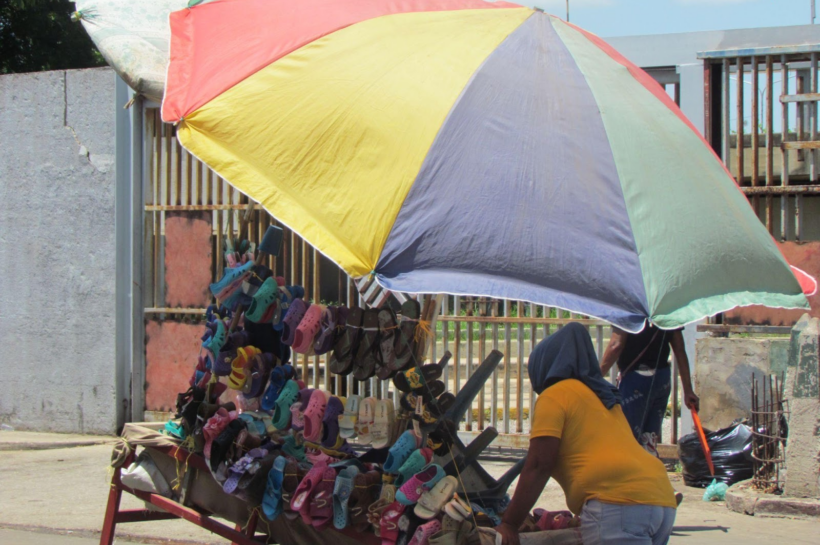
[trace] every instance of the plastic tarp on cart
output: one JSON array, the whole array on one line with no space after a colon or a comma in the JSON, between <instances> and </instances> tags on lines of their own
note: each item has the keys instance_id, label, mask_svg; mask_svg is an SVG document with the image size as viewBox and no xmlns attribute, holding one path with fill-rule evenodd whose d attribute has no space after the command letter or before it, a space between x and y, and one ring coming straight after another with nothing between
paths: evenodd
<instances>
[{"instance_id":1,"label":"plastic tarp on cart","mask_svg":"<svg viewBox=\"0 0 820 545\"><path fill-rule=\"evenodd\" d=\"M130 87L147 98L160 102L163 97L169 54L170 33L169 20L170 12L186 8L188 4L187 0L140 0L136 2L129 0L80 0L75 2L76 12L74 18L79 19L106 61Z\"/></svg>"}]
</instances>

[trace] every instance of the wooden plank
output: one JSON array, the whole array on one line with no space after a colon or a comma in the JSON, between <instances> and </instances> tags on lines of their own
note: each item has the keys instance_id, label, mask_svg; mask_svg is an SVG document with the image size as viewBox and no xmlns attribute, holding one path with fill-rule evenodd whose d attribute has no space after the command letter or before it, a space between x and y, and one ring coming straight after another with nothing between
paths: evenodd
<instances>
[{"instance_id":1,"label":"wooden plank","mask_svg":"<svg viewBox=\"0 0 820 545\"><path fill-rule=\"evenodd\" d=\"M503 401L503 433L510 433L510 428L511 374L512 359L511 358L512 347L511 336L511 324L508 323L504 325L505 337L504 364L504 378ZM511 301L505 299L503 313L505 317L509 317L511 313Z\"/></svg>"},{"instance_id":2,"label":"wooden plank","mask_svg":"<svg viewBox=\"0 0 820 545\"><path fill-rule=\"evenodd\" d=\"M523 324L519 321L517 324L517 384L516 407L517 411L516 420L516 430L519 434L523 432L523 410L524 406L523 389L524 355L524 339ZM521 313L521 303L519 302L517 306L519 317Z\"/></svg>"},{"instance_id":3,"label":"wooden plank","mask_svg":"<svg viewBox=\"0 0 820 545\"><path fill-rule=\"evenodd\" d=\"M722 61L722 78L723 82L721 111L722 119L722 140L721 145L723 162L727 169L731 169L730 156L730 66L730 62L727 58Z\"/></svg>"},{"instance_id":4,"label":"wooden plank","mask_svg":"<svg viewBox=\"0 0 820 545\"><path fill-rule=\"evenodd\" d=\"M784 91L780 98L781 103L795 103L812 102L816 102L820 101L820 93L812 92L811 93L793 94L790 95L785 93ZM784 55L781 59L785 59Z\"/></svg>"},{"instance_id":5,"label":"wooden plank","mask_svg":"<svg viewBox=\"0 0 820 545\"><path fill-rule=\"evenodd\" d=\"M754 55L751 60L752 68L751 101L751 124L752 134L751 151L752 155L751 164L751 186L757 186L760 184L759 175L759 139L760 135L759 118L759 106L758 102L759 88L759 59ZM753 199L752 204L756 214L759 214L759 197L755 196Z\"/></svg>"},{"instance_id":6,"label":"wooden plank","mask_svg":"<svg viewBox=\"0 0 820 545\"><path fill-rule=\"evenodd\" d=\"M773 64L771 56L766 56L766 185L770 186L774 185L773 176L773 146L774 142L773 127ZM766 226L770 234L773 234L773 200L771 195L766 195Z\"/></svg>"},{"instance_id":7,"label":"wooden plank","mask_svg":"<svg viewBox=\"0 0 820 545\"><path fill-rule=\"evenodd\" d=\"M790 141L781 143L781 148L785 150L813 150L820 149L820 141Z\"/></svg>"},{"instance_id":8,"label":"wooden plank","mask_svg":"<svg viewBox=\"0 0 820 545\"><path fill-rule=\"evenodd\" d=\"M817 141L817 102L808 103L809 111L809 121L810 141ZM815 51L811 55L810 82L810 94L817 94L817 63L818 57ZM817 166L815 148L810 148L809 157L810 183L815 183L817 180Z\"/></svg>"},{"instance_id":9,"label":"wooden plank","mask_svg":"<svg viewBox=\"0 0 820 545\"><path fill-rule=\"evenodd\" d=\"M476 323L497 323L501 324L508 323L513 324L538 325L542 324L555 325L566 325L567 323L576 322L586 326L604 325L608 325L606 321L588 318L573 318L569 317L559 318L543 318L526 316L513 317L497 316L499 317L466 315L467 316L440 316L438 320L451 322ZM527 306L527 303L521 303L522 306Z\"/></svg>"},{"instance_id":10,"label":"wooden plank","mask_svg":"<svg viewBox=\"0 0 820 545\"><path fill-rule=\"evenodd\" d=\"M787 335L791 333L791 326L770 326L748 325L711 324L710 324L697 325L697 332L720 333L738 333L761 334L778 334Z\"/></svg>"},{"instance_id":11,"label":"wooden plank","mask_svg":"<svg viewBox=\"0 0 820 545\"><path fill-rule=\"evenodd\" d=\"M799 185L783 186L777 185L775 186L763 186L753 187L747 186L738 188L747 196L755 195L791 195L812 194L816 194L820 193L820 185Z\"/></svg>"},{"instance_id":12,"label":"wooden plank","mask_svg":"<svg viewBox=\"0 0 820 545\"><path fill-rule=\"evenodd\" d=\"M785 242L788 238L789 224L788 211L789 199L787 195L781 195L781 240ZM785 187L789 186L789 152L781 145L781 186ZM788 107L788 103L781 103L781 128L782 142L786 142L789 136L788 131L789 124ZM781 92L784 96L788 91L788 67L785 54L781 58ZM676 428L673 434L673 439L677 438Z\"/></svg>"},{"instance_id":13,"label":"wooden plank","mask_svg":"<svg viewBox=\"0 0 820 545\"><path fill-rule=\"evenodd\" d=\"M736 121L737 163L736 179L740 184L744 178L744 150L745 146L744 139L744 91L745 83L743 78L744 74L744 65L743 58L737 58L736 113L737 117Z\"/></svg>"}]
</instances>

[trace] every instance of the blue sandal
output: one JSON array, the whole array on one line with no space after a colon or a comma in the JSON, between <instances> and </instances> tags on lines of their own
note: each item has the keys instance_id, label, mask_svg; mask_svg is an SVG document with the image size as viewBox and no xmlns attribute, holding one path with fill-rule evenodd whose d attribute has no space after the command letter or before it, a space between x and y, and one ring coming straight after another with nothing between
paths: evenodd
<instances>
[{"instance_id":1,"label":"blue sandal","mask_svg":"<svg viewBox=\"0 0 820 545\"><path fill-rule=\"evenodd\" d=\"M275 460L273 466L268 475L267 484L262 501L262 507L263 513L267 519L272 521L277 518L282 511L282 486L284 478L284 470L288 460L283 456L278 456Z\"/></svg>"}]
</instances>

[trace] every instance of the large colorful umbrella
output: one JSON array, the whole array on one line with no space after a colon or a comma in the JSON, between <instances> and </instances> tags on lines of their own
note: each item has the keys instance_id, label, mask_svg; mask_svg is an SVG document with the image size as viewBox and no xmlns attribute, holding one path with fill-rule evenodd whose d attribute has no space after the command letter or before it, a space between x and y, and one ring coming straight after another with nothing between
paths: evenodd
<instances>
[{"instance_id":1,"label":"large colorful umbrella","mask_svg":"<svg viewBox=\"0 0 820 545\"><path fill-rule=\"evenodd\" d=\"M633 332L642 329L646 319L668 329L741 305L760 304L775 307L807 307L807 301L783 257L724 167L659 85L597 37L548 14L508 3L468 0L219 0L171 13L171 55L162 113L164 121L177 122L180 143L353 276L373 274L381 285L395 291L478 295L536 302L603 318Z\"/></svg>"}]
</instances>

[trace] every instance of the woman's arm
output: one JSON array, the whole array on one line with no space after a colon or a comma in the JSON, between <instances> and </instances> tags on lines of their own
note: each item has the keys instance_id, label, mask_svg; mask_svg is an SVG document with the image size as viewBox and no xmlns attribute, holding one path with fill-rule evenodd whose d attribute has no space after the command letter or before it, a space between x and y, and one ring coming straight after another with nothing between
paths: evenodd
<instances>
[{"instance_id":1,"label":"woman's arm","mask_svg":"<svg viewBox=\"0 0 820 545\"><path fill-rule=\"evenodd\" d=\"M678 367L683 389L684 399L684 404L692 410L699 410L699 397L694 393L691 380L689 361L686 353L684 341L681 330L673 332L670 342Z\"/></svg>"},{"instance_id":2,"label":"woman's arm","mask_svg":"<svg viewBox=\"0 0 820 545\"><path fill-rule=\"evenodd\" d=\"M617 328L612 327L610 340L603 356L601 363L601 371L603 376L606 377L610 369L616 362L620 356L625 346L627 337L627 333Z\"/></svg>"},{"instance_id":3,"label":"woman's arm","mask_svg":"<svg viewBox=\"0 0 820 545\"><path fill-rule=\"evenodd\" d=\"M512 499L502 518L502 523L495 530L502 535L502 545L519 545L518 530L528 514L538 500L552 473L556 462L561 439L554 437L537 437L530 440L530 446L524 467L520 476Z\"/></svg>"}]
</instances>

